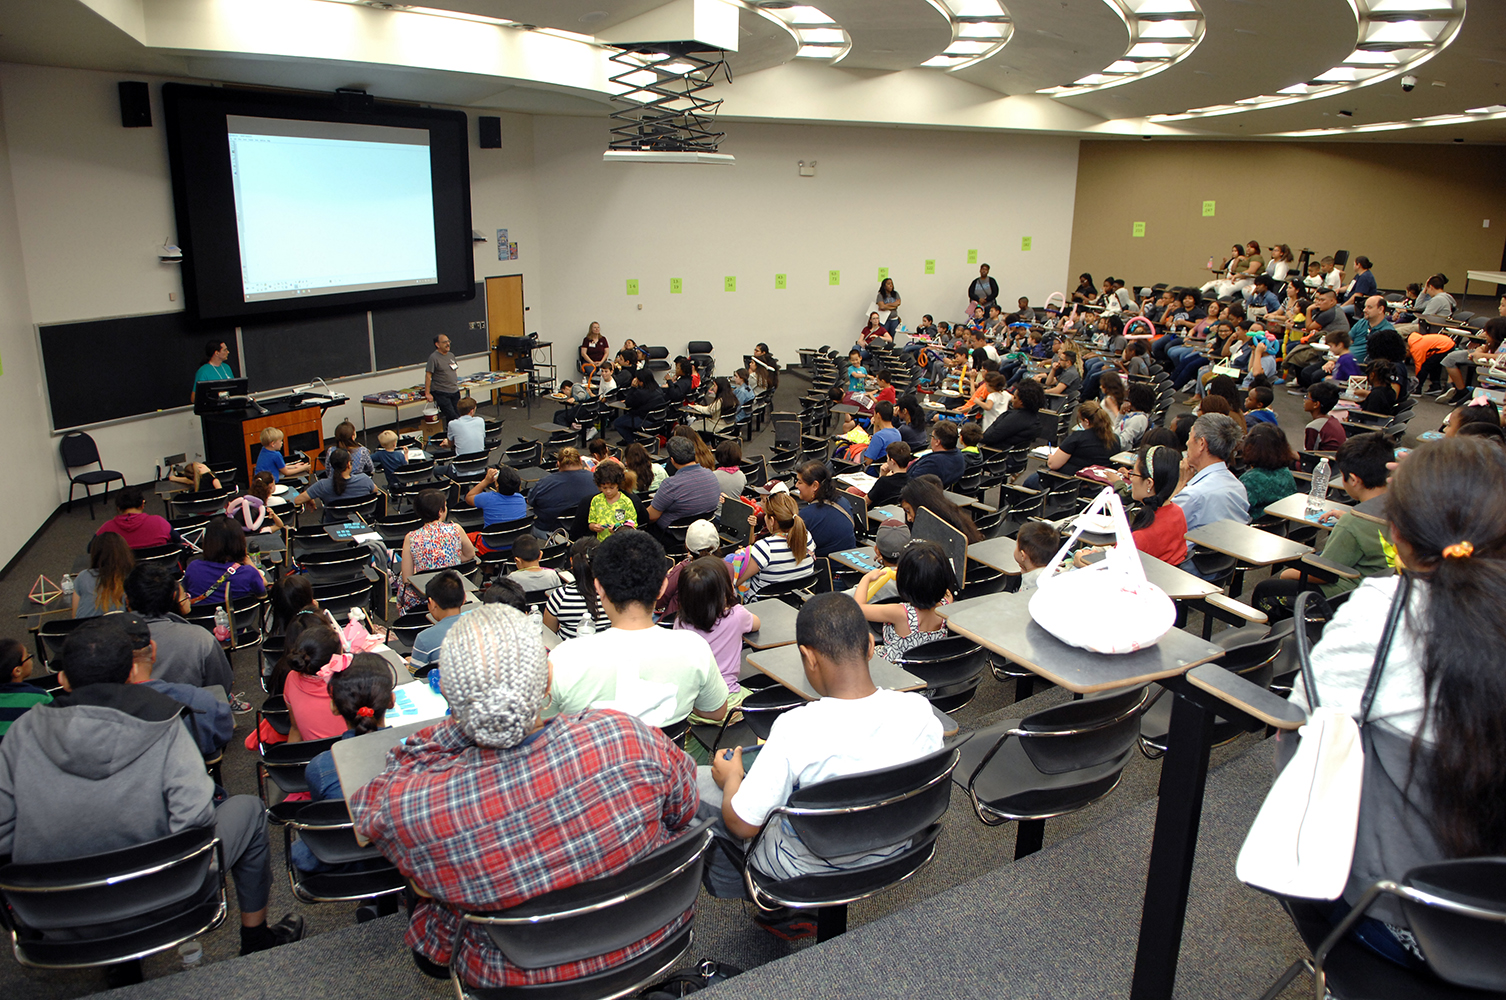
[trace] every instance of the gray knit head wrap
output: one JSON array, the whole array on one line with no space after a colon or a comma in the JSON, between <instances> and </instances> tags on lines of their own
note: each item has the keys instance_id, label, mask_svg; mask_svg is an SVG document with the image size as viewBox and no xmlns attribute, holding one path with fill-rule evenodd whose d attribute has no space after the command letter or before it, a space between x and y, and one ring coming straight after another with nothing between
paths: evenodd
<instances>
[{"instance_id":1,"label":"gray knit head wrap","mask_svg":"<svg viewBox=\"0 0 1506 1000\"><path fill-rule=\"evenodd\" d=\"M547 656L539 628L530 625L528 617L514 608L500 604L488 604L461 615L445 637L440 650L441 691L451 707L452 716L466 736L479 745L494 748L508 748L521 743L537 716L547 693Z\"/></svg>"}]
</instances>

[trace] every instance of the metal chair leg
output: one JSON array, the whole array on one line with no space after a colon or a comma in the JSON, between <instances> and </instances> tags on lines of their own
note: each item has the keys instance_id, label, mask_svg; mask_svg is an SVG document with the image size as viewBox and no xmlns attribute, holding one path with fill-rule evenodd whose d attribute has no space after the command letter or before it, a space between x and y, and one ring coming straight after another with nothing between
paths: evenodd
<instances>
[{"instance_id":1,"label":"metal chair leg","mask_svg":"<svg viewBox=\"0 0 1506 1000\"><path fill-rule=\"evenodd\" d=\"M1307 961L1299 959L1290 966L1265 994L1259 1000L1274 1000L1296 977L1300 973L1307 970Z\"/></svg>"},{"instance_id":2,"label":"metal chair leg","mask_svg":"<svg viewBox=\"0 0 1506 1000\"><path fill-rule=\"evenodd\" d=\"M845 933L847 926L848 906L844 905L822 907L817 910L817 942L820 943Z\"/></svg>"}]
</instances>

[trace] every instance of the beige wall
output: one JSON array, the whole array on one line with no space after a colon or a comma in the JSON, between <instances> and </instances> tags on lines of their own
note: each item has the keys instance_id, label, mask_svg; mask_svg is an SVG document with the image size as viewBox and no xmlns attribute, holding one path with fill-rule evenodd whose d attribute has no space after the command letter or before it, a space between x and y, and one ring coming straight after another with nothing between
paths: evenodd
<instances>
[{"instance_id":1,"label":"beige wall","mask_svg":"<svg viewBox=\"0 0 1506 1000\"><path fill-rule=\"evenodd\" d=\"M1449 292L1462 294L1467 269L1499 271L1506 232L1506 147L1384 144L1083 141L1080 147L1068 287L1075 287L1077 274L1087 270L1100 282L1108 273L1134 283L1202 284L1209 278L1204 266L1210 254L1222 258L1231 242L1289 243L1295 255L1308 246L1320 256L1341 248L1371 257L1379 287L1399 289L1438 270L1449 276ZM1215 201L1214 217L1201 215L1204 200ZM1145 237L1132 237L1134 222L1145 222ZM1473 284L1475 294L1489 293L1485 285Z\"/></svg>"}]
</instances>

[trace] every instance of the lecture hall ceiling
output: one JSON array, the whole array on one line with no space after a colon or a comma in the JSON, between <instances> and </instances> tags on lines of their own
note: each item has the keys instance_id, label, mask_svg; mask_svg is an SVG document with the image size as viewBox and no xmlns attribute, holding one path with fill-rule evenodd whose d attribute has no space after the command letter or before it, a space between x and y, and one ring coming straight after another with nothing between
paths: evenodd
<instances>
[{"instance_id":1,"label":"lecture hall ceiling","mask_svg":"<svg viewBox=\"0 0 1506 1000\"><path fill-rule=\"evenodd\" d=\"M0 61L310 89L361 86L382 97L531 113L604 116L614 93L609 43L626 41L645 26L698 5L732 5L736 21L736 51L727 55L733 82L716 85L723 120L1000 130L1104 137L1311 138L1371 141L1506 142L1506 0L817 0L812 4L691 0L429 0L426 5L315 0L0 0Z\"/></svg>"}]
</instances>

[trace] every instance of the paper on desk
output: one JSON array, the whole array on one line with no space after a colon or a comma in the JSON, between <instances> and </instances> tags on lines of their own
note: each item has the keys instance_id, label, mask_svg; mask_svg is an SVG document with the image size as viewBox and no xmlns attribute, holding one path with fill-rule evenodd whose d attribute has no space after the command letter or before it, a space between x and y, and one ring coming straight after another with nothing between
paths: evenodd
<instances>
[{"instance_id":1,"label":"paper on desk","mask_svg":"<svg viewBox=\"0 0 1506 1000\"><path fill-rule=\"evenodd\" d=\"M851 486L866 495L870 492L874 484L878 481L877 477L864 473L846 473L836 477L839 481Z\"/></svg>"},{"instance_id":2,"label":"paper on desk","mask_svg":"<svg viewBox=\"0 0 1506 1000\"><path fill-rule=\"evenodd\" d=\"M1044 445L1031 449L1029 454L1034 457L1045 459L1049 457L1052 451L1051 445Z\"/></svg>"},{"instance_id":3,"label":"paper on desk","mask_svg":"<svg viewBox=\"0 0 1506 1000\"><path fill-rule=\"evenodd\" d=\"M416 462L425 460L429 457L422 449L416 448L408 448L405 453L406 460L410 462Z\"/></svg>"}]
</instances>

